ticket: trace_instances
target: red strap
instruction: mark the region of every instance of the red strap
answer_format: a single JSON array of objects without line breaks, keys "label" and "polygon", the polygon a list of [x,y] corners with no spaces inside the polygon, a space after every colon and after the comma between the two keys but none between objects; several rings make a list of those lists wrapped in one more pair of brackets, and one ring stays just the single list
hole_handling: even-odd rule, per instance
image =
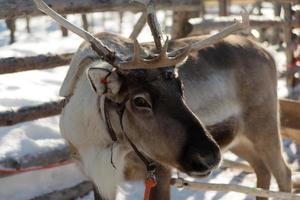
[{"label": "red strap", "polygon": [[150,195],[152,188],[156,186],[157,183],[154,177],[148,177],[145,181],[145,189],[144,196],[144,200],[148,200],[150,199]]},{"label": "red strap", "polygon": [[26,168],[14,169],[0,169],[0,174],[15,174],[29,172],[41,170],[49,169],[66,165],[71,164],[74,162],[71,160],[66,160],[68,161],[63,161],[58,163],[50,164],[46,166],[35,166]]},{"label": "red strap", "polygon": [[105,85],[109,84],[108,83],[107,77],[105,77],[101,79],[101,84]]}]

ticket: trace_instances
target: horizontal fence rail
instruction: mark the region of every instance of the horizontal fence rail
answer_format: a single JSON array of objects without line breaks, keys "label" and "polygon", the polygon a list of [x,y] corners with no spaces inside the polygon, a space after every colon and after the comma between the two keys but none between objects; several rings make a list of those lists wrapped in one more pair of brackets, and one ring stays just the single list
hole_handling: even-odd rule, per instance
[{"label": "horizontal fence rail", "polygon": [[271,191],[258,188],[253,188],[239,185],[227,184],[209,183],[197,182],[193,182],[185,180],[180,178],[176,179],[177,178],[172,178],[171,181],[171,185],[174,185],[179,188],[184,188],[208,191],[229,192],[234,192],[241,193],[253,196],[271,198],[281,199],[292,200],[298,200],[300,199],[300,195],[284,192]]},{"label": "horizontal fence rail", "polygon": [[282,126],[291,128],[295,129],[300,130],[300,102],[298,101],[290,100],[286,99],[282,99],[281,101],[280,99],[280,106],[281,124]]},{"label": "horizontal fence rail", "polygon": [[73,55],[72,53],[65,53],[67,54],[55,55],[50,54],[25,57],[14,57],[4,58],[0,59],[0,74],[3,74],[12,73],[25,71],[32,70],[47,69],[65,65],[69,64]]},{"label": "horizontal fence rail", "polygon": [[59,115],[65,103],[64,99],[60,100],[59,100],[52,102],[46,103],[35,106],[31,106],[23,107],[18,109],[5,111],[6,112],[0,112],[0,127],[3,126],[8,126],[23,122],[49,117],[57,115]]},{"label": "horizontal fence rail", "polygon": [[86,195],[91,191],[93,190],[93,186],[92,182],[86,181],[83,182],[78,184],[70,188],[67,188],[59,191],[55,191],[48,194],[43,195],[32,199],[30,200],[60,200],[73,199],[77,199],[78,197],[82,197]]},{"label": "horizontal fence rail", "polygon": [[283,3],[292,3],[299,4],[300,2],[300,0],[259,0],[259,2],[270,2],[274,3],[272,2]]},{"label": "horizontal fence rail", "polygon": [[[73,55],[75,54],[71,53],[65,53],[59,55],[53,54],[49,54],[41,55],[26,57],[16,57],[0,58],[0,75],[2,74],[6,74],[26,71],[33,70],[38,70],[49,69],[62,66],[69,65]],[[289,77],[300,71],[300,67],[296,66],[282,72],[279,74],[279,78]],[[132,33],[135,34],[137,33]]]},{"label": "horizontal fence rail", "polygon": [[[192,28],[192,33],[190,34],[198,34],[203,32],[204,31],[208,32],[214,30],[218,29],[222,29],[231,25],[235,23],[235,21],[236,17],[230,16],[226,16],[228,17],[214,17],[213,19],[209,19],[196,21],[191,20]],[[285,23],[281,18],[277,17],[273,18],[275,19],[270,19],[263,16],[250,16],[250,21],[249,21],[251,29],[264,28],[272,27],[272,28],[276,27],[280,27],[284,28],[285,24]],[[294,27],[300,27],[300,23],[296,21],[292,21],[291,26]]]},{"label": "horizontal fence rail", "polygon": [[[55,9],[58,13],[62,14],[81,13],[93,12],[114,11],[127,11],[138,12],[144,10],[143,5],[136,3],[132,3],[131,0],[68,0],[64,1],[58,0],[44,0],[51,8]],[[20,17],[25,16],[35,16],[43,14],[35,7],[33,0],[0,0],[1,9],[0,10],[0,19],[4,19]],[[156,5],[157,9],[173,10],[184,11],[195,11],[199,10],[200,5],[199,0],[184,0],[186,1],[178,0],[157,0]]]},{"label": "horizontal fence rail", "polygon": [[[50,168],[49,166],[66,162],[71,160],[69,148],[66,144],[65,146],[51,150],[47,152],[39,153],[36,155],[26,155],[19,158],[15,158],[7,157],[0,159],[0,178],[1,178],[17,174],[22,172],[31,171],[36,171],[31,167],[39,167],[42,169],[47,166]],[[25,170],[28,169],[30,170]]]}]

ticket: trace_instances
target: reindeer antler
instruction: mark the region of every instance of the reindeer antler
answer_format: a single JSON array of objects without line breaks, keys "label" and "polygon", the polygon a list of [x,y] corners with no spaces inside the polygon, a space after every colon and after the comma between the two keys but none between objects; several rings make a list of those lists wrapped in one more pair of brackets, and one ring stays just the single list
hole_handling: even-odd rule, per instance
[{"label": "reindeer antler", "polygon": [[171,55],[167,52],[168,48],[168,41],[169,43],[168,37],[165,42],[157,17],[153,0],[132,0],[138,2],[142,4],[146,7],[147,17],[147,22],[149,26],[153,36],[155,44],[159,54],[153,56],[153,58],[147,59],[141,57],[140,52],[141,47],[136,38],[133,38],[134,42],[134,54],[132,60],[124,63],[120,63],[120,68],[135,69],[136,67],[150,69],[165,67],[170,66],[174,66],[179,63],[183,61],[187,56],[190,50],[190,45],[187,46],[175,51]]},{"label": "reindeer antler", "polygon": [[115,66],[115,62],[116,56],[115,58],[115,53],[110,50],[98,39],[88,32],[77,26],[71,23],[59,14],[52,9],[42,0],[33,0],[38,8],[40,10],[46,14],[51,17],[62,26],[71,31],[85,40],[90,43],[94,51],[98,53],[99,56],[107,62]]},{"label": "reindeer antler", "polygon": [[204,48],[208,46],[216,43],[222,39],[230,35],[235,32],[245,29],[247,29],[250,27],[249,22],[249,14],[245,11],[241,13],[242,18],[242,22],[237,21],[232,25],[224,29],[218,33],[214,35],[213,35],[206,39],[202,41],[197,42],[193,44],[192,43],[191,49],[195,49],[199,50]]},{"label": "reindeer antler", "polygon": [[134,39],[134,55],[131,61],[126,62],[122,63],[119,64],[119,67],[123,69],[153,69],[165,67],[170,66],[174,66],[179,63],[183,61],[187,56],[190,50],[190,46],[182,48],[176,51],[176,52],[175,56],[169,56],[169,53],[167,53],[169,39],[168,41],[168,37],[164,45],[161,50],[160,54],[154,56],[156,57],[149,59],[145,59],[141,57],[140,52],[140,45],[136,39]]},{"label": "reindeer antler", "polygon": [[[232,25],[228,27],[227,27],[218,33],[209,37],[208,38],[198,42],[191,44],[190,49],[191,50],[199,50],[214,44],[218,42],[228,36],[238,31],[245,30],[249,29],[250,27],[249,20],[249,16],[248,12],[244,11],[245,12],[241,12],[242,20],[242,22],[237,21]],[[178,54],[177,51],[181,51],[181,49],[169,53],[170,56],[176,55]]]},{"label": "reindeer antler", "polygon": [[149,59],[145,59],[140,56],[140,46],[136,38],[134,38],[134,55],[132,60],[128,62],[122,63],[120,65],[121,68],[134,69],[137,65],[141,68],[157,68],[169,66],[174,66],[179,63],[183,61],[189,54],[190,50],[195,49],[199,50],[208,46],[216,43],[222,39],[237,31],[249,28],[249,16],[247,12],[241,13],[242,17],[242,22],[238,22],[228,27],[216,34],[206,39],[186,46],[176,50],[169,53],[167,52],[168,46],[168,38],[163,45],[163,37],[157,18],[154,5],[152,0],[132,0],[141,3],[146,6],[147,14],[147,22],[151,30],[157,50],[160,52],[159,55],[155,55],[154,58]]},{"label": "reindeer antler", "polygon": [[216,34],[202,41],[191,44],[176,50],[169,53],[167,52],[168,48],[168,37],[164,43],[163,35],[160,28],[157,18],[154,5],[153,0],[132,0],[141,3],[146,6],[147,14],[147,21],[152,33],[156,47],[159,53],[154,55],[151,59],[142,58],[140,52],[141,47],[136,38],[134,38],[134,52],[133,57],[131,61],[121,61],[121,59],[117,59],[116,54],[107,47],[98,39],[88,32],[75,25],[71,23],[63,17],[53,10],[45,3],[41,0],[34,0],[35,3],[40,10],[44,12],[51,17],[61,25],[84,39],[91,44],[91,46],[95,52],[97,52],[100,57],[113,66],[120,69],[152,69],[170,66],[174,66],[179,63],[183,61],[188,55],[191,49],[199,49],[204,48],[219,41],[220,40],[235,32],[249,27],[249,18],[248,13],[242,13],[242,22],[237,22],[231,26]]}]

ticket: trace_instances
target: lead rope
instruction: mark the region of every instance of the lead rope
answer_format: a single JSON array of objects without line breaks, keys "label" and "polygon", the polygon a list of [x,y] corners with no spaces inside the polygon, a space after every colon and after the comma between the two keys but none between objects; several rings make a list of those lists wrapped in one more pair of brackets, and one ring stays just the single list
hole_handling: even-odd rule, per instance
[{"label": "lead rope", "polygon": [[144,200],[148,200],[150,199],[150,195],[151,191],[157,184],[157,182],[155,176],[151,177],[147,177],[144,184],[145,184],[144,199]]}]

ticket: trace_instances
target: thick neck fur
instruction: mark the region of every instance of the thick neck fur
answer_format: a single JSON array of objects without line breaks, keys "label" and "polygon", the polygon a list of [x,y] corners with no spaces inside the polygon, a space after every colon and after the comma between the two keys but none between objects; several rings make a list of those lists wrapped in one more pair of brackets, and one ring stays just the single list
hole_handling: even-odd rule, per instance
[{"label": "thick neck fur", "polygon": [[[72,95],[68,104],[67,104],[62,113],[60,121],[60,125],[61,131],[64,137],[77,148],[81,158],[80,166],[86,175],[91,178],[98,188],[102,197],[106,199],[114,199],[119,185],[123,182],[124,177],[124,159],[128,151],[126,147],[119,143],[114,144],[110,137],[104,120],[103,120],[101,115],[96,108],[98,108],[97,94],[91,89],[85,73],[82,73],[74,89],[73,96]],[[111,163],[111,148],[113,144],[113,162],[116,167],[115,169]],[[112,115],[112,121],[114,127],[116,122],[116,116]]]}]

